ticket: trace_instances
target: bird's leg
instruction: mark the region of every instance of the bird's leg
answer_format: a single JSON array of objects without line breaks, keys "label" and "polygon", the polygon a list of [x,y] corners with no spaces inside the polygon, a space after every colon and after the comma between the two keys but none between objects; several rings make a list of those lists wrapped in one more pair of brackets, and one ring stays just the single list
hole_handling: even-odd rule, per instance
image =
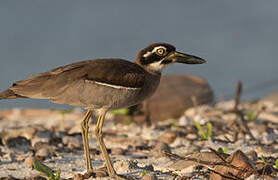
[{"label": "bird's leg", "polygon": [[105,145],[103,140],[102,133],[102,128],[105,115],[106,114],[101,114],[98,119],[95,131],[95,134],[97,138],[99,144],[104,158],[106,163],[106,168],[107,166],[108,173],[110,177],[115,177],[116,175],[116,173],[113,167],[110,159]]},{"label": "bird's leg", "polygon": [[110,159],[105,145],[103,140],[102,133],[102,128],[105,115],[105,113],[99,116],[96,126],[95,133],[96,136],[102,152],[103,158],[104,156],[105,161],[109,176],[118,180],[133,180],[133,178],[129,177],[125,177],[121,175],[116,174],[116,173],[115,169],[114,169]]},{"label": "bird's leg", "polygon": [[92,111],[90,110],[88,110],[81,123],[81,128],[83,143],[84,150],[86,159],[87,171],[92,171],[92,167],[91,162],[89,150],[88,135],[89,125],[88,127],[88,122],[92,114]]}]

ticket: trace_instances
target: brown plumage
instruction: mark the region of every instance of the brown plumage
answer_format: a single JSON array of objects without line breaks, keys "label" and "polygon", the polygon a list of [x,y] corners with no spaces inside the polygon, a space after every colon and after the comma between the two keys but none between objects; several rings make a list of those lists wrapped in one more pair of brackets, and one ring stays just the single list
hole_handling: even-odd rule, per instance
[{"label": "brown plumage", "polygon": [[[112,85],[117,85],[127,87],[139,88],[143,86],[145,78],[145,70],[140,66],[134,63],[125,60],[119,59],[99,59],[95,60],[91,60],[83,61],[79,62],[56,68],[47,72],[41,73],[28,78],[24,80],[15,82],[9,89],[1,93],[0,94],[0,99],[7,99],[27,97],[31,98],[50,99],[64,92],[66,87],[73,83],[86,80],[91,81],[95,81],[103,83],[108,83]],[[52,88],[55,87],[55,90]]]}]

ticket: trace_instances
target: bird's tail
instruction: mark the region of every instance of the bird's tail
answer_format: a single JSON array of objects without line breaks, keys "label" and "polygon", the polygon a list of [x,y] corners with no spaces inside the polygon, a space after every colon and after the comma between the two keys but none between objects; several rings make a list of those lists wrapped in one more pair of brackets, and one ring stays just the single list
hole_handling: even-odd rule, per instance
[{"label": "bird's tail", "polygon": [[12,90],[8,89],[2,92],[0,92],[0,100],[3,99],[9,99],[22,98],[22,96],[20,96],[14,93]]}]

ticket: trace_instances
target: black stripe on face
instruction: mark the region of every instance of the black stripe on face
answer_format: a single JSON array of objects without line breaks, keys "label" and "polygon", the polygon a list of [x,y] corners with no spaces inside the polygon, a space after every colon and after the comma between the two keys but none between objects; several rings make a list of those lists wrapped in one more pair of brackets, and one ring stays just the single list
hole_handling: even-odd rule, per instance
[{"label": "black stripe on face", "polygon": [[161,64],[168,64],[172,63],[172,60],[166,59],[162,61]]},{"label": "black stripe on face", "polygon": [[145,57],[141,57],[140,59],[140,63],[143,65],[145,65],[153,63],[161,60],[162,57],[157,55],[158,54],[153,53],[153,54],[148,55],[150,56]]}]

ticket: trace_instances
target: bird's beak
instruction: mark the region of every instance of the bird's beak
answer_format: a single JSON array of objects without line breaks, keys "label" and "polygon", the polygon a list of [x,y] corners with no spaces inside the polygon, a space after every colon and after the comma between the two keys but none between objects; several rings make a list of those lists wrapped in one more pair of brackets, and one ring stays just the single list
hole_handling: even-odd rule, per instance
[{"label": "bird's beak", "polygon": [[175,52],[170,53],[167,57],[167,59],[171,59],[174,62],[180,63],[191,64],[201,64],[206,62],[205,60],[195,56],[174,51]]}]

